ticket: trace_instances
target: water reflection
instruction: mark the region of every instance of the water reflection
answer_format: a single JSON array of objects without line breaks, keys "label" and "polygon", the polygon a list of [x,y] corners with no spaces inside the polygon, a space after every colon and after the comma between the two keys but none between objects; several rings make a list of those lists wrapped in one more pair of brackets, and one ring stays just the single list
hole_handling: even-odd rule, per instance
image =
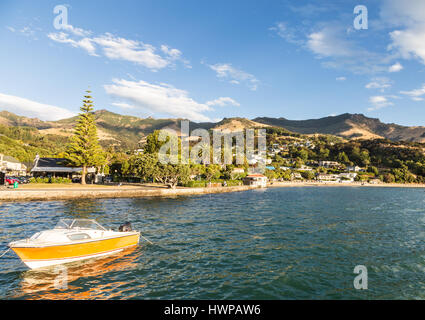
[{"label": "water reflection", "polygon": [[63,201],[63,210],[64,214],[70,218],[89,219],[96,215],[100,214],[105,212],[103,207],[102,202],[96,199],[81,199],[77,201]]},{"label": "water reflection", "polygon": [[[98,284],[101,278],[111,273],[126,271],[127,272],[136,269],[138,264],[137,259],[140,254],[137,247],[126,249],[116,254],[107,257],[76,262],[58,267],[53,267],[37,270],[28,270],[22,274],[21,288],[21,292],[26,299],[54,299],[58,300],[71,299],[103,299],[112,298],[116,295],[121,295],[122,293],[114,293],[110,292],[120,286],[120,282],[114,282],[112,287],[111,285],[86,286],[86,282],[95,279]],[[62,282],[57,280],[63,267],[66,266],[66,273],[67,289],[58,289],[56,284]]]}]

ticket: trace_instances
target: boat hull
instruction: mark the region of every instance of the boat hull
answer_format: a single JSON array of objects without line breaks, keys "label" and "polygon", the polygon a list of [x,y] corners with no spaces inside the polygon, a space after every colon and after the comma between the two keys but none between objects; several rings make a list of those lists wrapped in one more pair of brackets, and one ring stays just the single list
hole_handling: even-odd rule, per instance
[{"label": "boat hull", "polygon": [[93,240],[77,243],[39,247],[10,247],[30,269],[41,268],[61,264],[82,260],[100,257],[116,253],[122,251],[123,249],[137,245],[139,241],[140,233],[131,233],[131,234],[105,239]]}]

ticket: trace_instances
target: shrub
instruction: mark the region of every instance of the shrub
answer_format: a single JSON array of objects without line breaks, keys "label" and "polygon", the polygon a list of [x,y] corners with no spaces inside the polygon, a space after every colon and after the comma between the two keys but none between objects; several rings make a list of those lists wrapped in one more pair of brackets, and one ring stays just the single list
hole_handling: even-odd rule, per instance
[{"label": "shrub", "polygon": [[206,187],[206,181],[190,181],[187,183],[183,185],[186,187],[195,188]]},{"label": "shrub", "polygon": [[36,183],[40,184],[45,183],[50,183],[65,184],[72,183],[72,180],[68,178],[56,177],[58,178],[47,178],[39,177],[35,178],[34,177],[30,178],[30,183]]}]

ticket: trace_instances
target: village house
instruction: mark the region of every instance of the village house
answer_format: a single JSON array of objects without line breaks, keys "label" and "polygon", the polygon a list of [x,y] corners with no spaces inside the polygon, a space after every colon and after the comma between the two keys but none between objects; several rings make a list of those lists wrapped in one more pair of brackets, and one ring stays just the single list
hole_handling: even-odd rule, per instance
[{"label": "village house", "polygon": [[[34,177],[50,177],[54,178],[59,177],[69,178],[72,179],[75,175],[80,176],[82,169],[81,167],[74,167],[69,165],[69,160],[62,158],[41,158],[37,155],[34,161],[34,165],[31,171]],[[96,172],[96,168],[92,167],[87,168],[88,178]]]},{"label": "village house", "polygon": [[340,173],[339,176],[340,180],[343,181],[350,182],[354,182],[355,177],[356,179],[357,173],[347,172],[345,173]]},{"label": "village house", "polygon": [[295,172],[291,174],[291,180],[300,180],[302,179],[302,175],[298,172]]},{"label": "village house", "polygon": [[382,182],[380,179],[376,178],[372,179],[371,178],[368,182],[371,184],[381,184]]},{"label": "village house", "polygon": [[334,168],[339,167],[342,165],[338,162],[334,161],[319,161],[319,166],[327,168]]},{"label": "village house", "polygon": [[316,179],[319,181],[331,181],[336,182],[340,180],[339,175],[335,174],[325,174],[321,173],[317,175]]},{"label": "village house", "polygon": [[4,172],[6,175],[17,176],[22,176],[26,175],[27,169],[27,167],[18,160],[15,158],[7,155],[1,154],[0,155],[0,171]]},{"label": "village house", "polygon": [[359,172],[364,170],[364,169],[358,166],[347,166],[346,169],[347,172]]},{"label": "village house", "polygon": [[247,176],[243,179],[243,181],[244,185],[255,186],[262,187],[262,188],[267,186],[267,177],[261,174],[251,174]]},{"label": "village house", "polygon": [[314,168],[305,165],[301,165],[301,167],[296,169],[296,170],[301,171],[312,171],[313,169]]}]

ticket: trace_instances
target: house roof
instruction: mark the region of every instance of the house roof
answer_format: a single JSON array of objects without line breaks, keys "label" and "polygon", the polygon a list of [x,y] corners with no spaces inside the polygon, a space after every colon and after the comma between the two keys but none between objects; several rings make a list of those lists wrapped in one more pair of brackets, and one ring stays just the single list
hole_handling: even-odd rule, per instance
[{"label": "house roof", "polygon": [[4,155],[3,157],[3,161],[7,162],[16,163],[20,163],[20,161],[13,157],[12,156]]},{"label": "house roof", "polygon": [[253,177],[251,178],[256,177],[266,177],[264,175],[260,174],[251,174],[245,177],[248,178],[250,178]]},{"label": "house roof", "polygon": [[[62,158],[40,158],[35,160],[36,162],[31,172],[57,172],[70,173],[83,171],[81,167],[75,167],[69,166],[69,160]],[[95,168],[91,167],[87,169],[87,173],[91,173],[95,172]]]},{"label": "house roof", "polygon": [[39,168],[48,167],[55,167],[59,168],[68,167],[68,165],[66,165],[70,162],[67,159],[63,158],[39,158],[36,164],[36,167],[41,167]]}]

